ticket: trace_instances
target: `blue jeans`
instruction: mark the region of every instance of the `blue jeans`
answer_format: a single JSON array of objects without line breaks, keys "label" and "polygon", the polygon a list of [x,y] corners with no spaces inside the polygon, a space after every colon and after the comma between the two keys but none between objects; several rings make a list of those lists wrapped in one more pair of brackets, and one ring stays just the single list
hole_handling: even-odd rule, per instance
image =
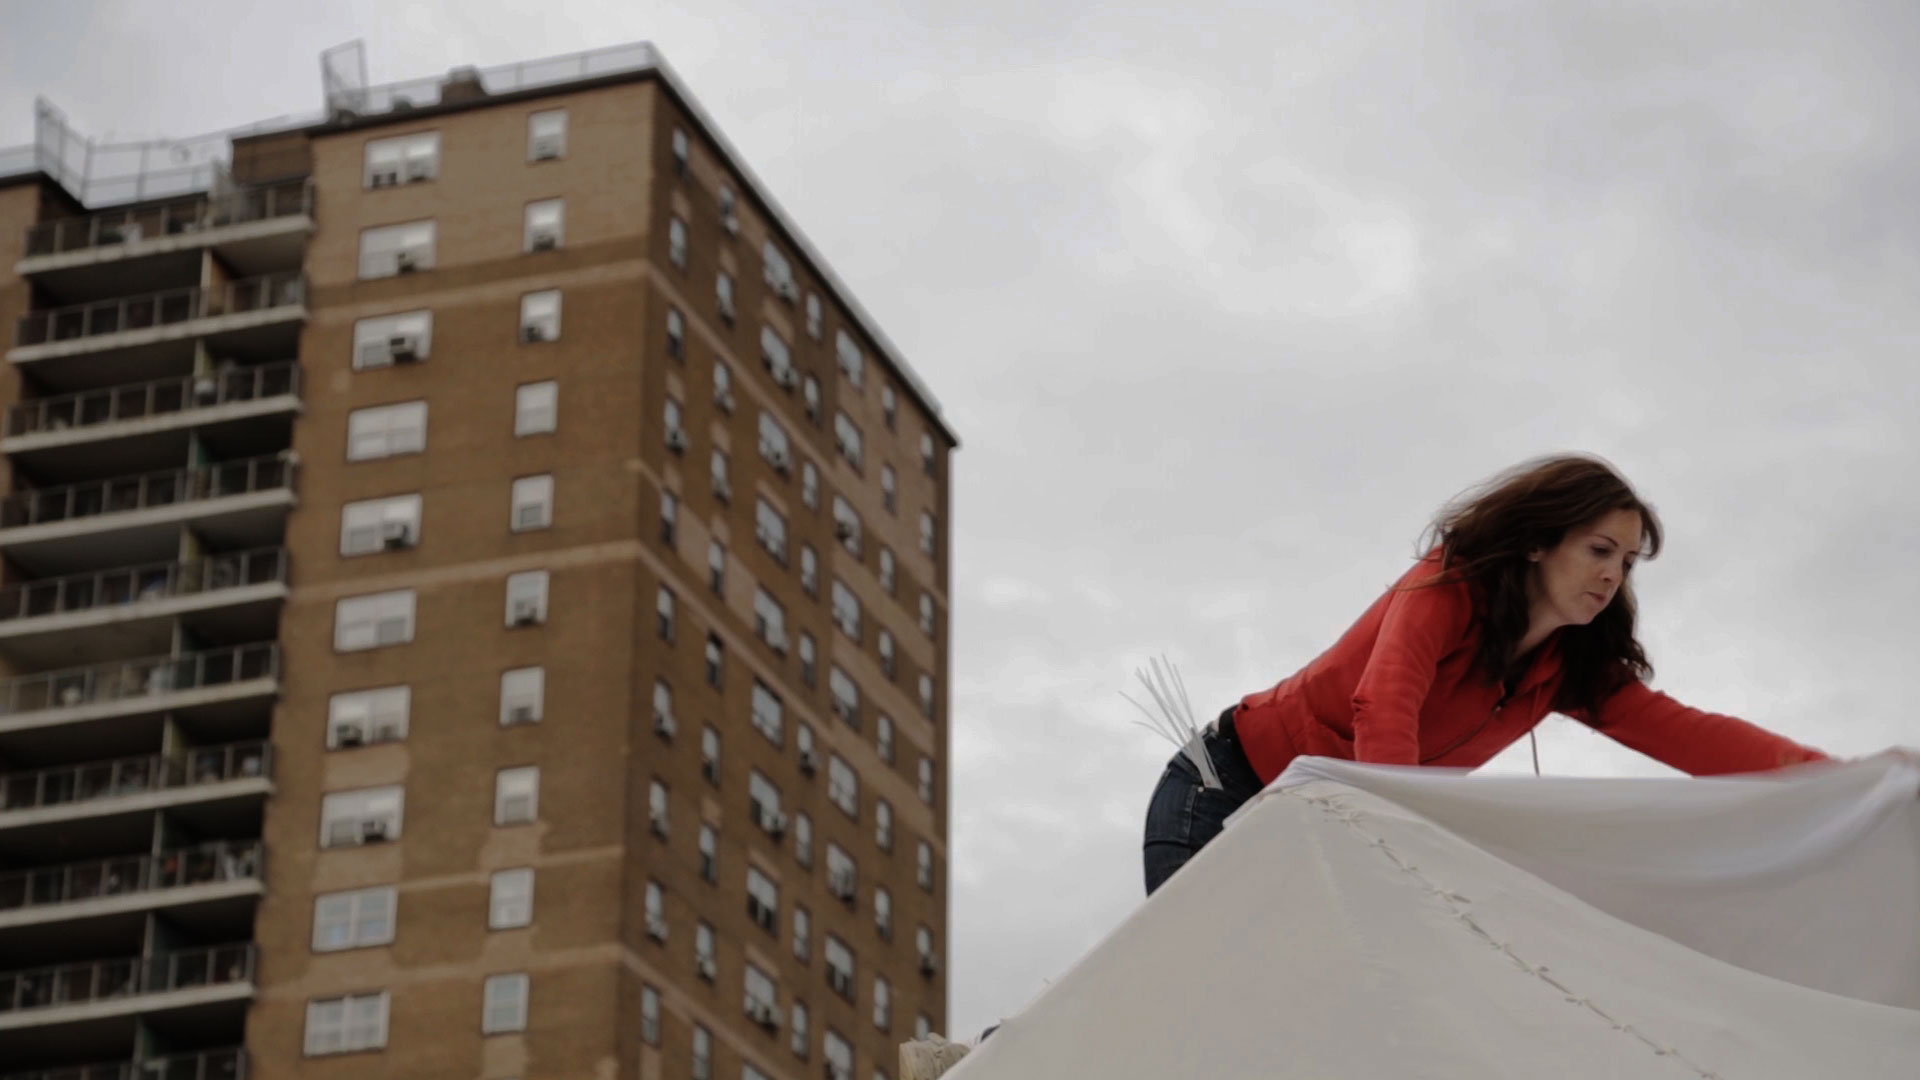
[{"label": "blue jeans", "polygon": [[1204,788],[1199,771],[1183,750],[1171,758],[1150,798],[1144,829],[1143,856],[1146,891],[1149,896],[1223,830],[1225,819],[1265,787],[1245,757],[1231,722],[1235,709],[1230,707],[1202,737],[1223,787],[1214,789]]}]

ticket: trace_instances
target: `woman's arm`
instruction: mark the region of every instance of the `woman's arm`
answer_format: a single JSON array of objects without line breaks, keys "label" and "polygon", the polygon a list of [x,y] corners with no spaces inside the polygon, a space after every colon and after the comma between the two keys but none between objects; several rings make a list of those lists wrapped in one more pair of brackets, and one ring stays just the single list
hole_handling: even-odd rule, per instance
[{"label": "woman's arm", "polygon": [[1442,657],[1459,643],[1469,627],[1473,615],[1471,593],[1465,584],[1456,583],[1396,590],[1388,596],[1382,621],[1352,698],[1355,761],[1366,763],[1417,765],[1419,761],[1418,720]]},{"label": "woman's arm", "polygon": [[1593,716],[1585,710],[1570,710],[1569,715],[1631,748],[1694,776],[1757,772],[1814,761],[1830,760],[1828,755],[1731,716],[1693,709],[1633,678],[1607,699]]}]

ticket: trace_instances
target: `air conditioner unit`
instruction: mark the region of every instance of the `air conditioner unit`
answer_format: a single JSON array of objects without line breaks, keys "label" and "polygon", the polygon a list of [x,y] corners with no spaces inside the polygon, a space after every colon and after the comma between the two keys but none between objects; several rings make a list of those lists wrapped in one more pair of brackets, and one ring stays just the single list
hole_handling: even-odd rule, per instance
[{"label": "air conditioner unit", "polygon": [[799,292],[795,283],[790,279],[782,279],[776,286],[776,292],[783,299],[790,303],[798,301]]},{"label": "air conditioner unit", "polygon": [[773,811],[767,815],[764,824],[765,829],[772,837],[779,838],[785,835],[789,823],[787,816],[782,811]]},{"label": "air conditioner unit", "polygon": [[655,732],[665,738],[672,738],[677,732],[677,722],[672,713],[656,712],[654,718]]},{"label": "air conditioner unit", "polygon": [[723,227],[728,234],[732,236],[738,236],[740,229],[740,223],[736,214],[728,213],[722,217],[722,223]]},{"label": "air conditioner unit", "polygon": [[716,402],[723,411],[730,413],[734,411],[736,407],[736,402],[733,394],[729,391],[722,391],[716,397]]},{"label": "air conditioner unit", "polygon": [[663,839],[667,838],[669,834],[669,826],[666,818],[657,815],[650,818],[651,831],[657,836]]},{"label": "air conditioner unit", "polygon": [[390,336],[386,346],[387,358],[394,364],[412,363],[421,358],[418,337],[409,333]]},{"label": "air conditioner unit", "polygon": [[919,960],[919,970],[922,975],[930,977],[937,973],[939,964],[936,957],[930,953],[921,953]]},{"label": "air conditioner unit", "polygon": [[538,605],[530,601],[520,601],[515,603],[512,612],[512,623],[516,626],[528,626],[537,624],[540,620]]},{"label": "air conditioner unit", "polygon": [[385,821],[377,819],[369,819],[361,821],[361,843],[373,843],[382,842],[388,839],[388,826]]},{"label": "air conditioner unit", "polygon": [[836,523],[836,538],[841,541],[848,541],[854,538],[856,534],[855,526],[850,522],[842,520]]},{"label": "air conditioner unit", "polygon": [[392,521],[381,524],[381,541],[384,547],[390,550],[411,547],[413,543],[411,528],[404,522]]},{"label": "air conditioner unit", "polygon": [[364,728],[359,723],[346,723],[338,726],[336,733],[336,744],[340,747],[354,747],[362,745],[365,740]]},{"label": "air conditioner unit", "polygon": [[403,274],[414,272],[417,268],[415,255],[408,251],[400,251],[395,253],[395,267],[396,273]]},{"label": "air conditioner unit", "polygon": [[809,749],[801,752],[799,758],[800,767],[803,773],[810,775],[815,773],[818,767],[818,760],[816,751]]},{"label": "air conditioner unit", "polygon": [[851,875],[843,871],[830,875],[829,889],[832,894],[842,899],[852,899],[856,891]]},{"label": "air conditioner unit", "polygon": [[699,976],[710,981],[717,977],[717,964],[712,956],[702,956],[697,959],[697,971]]},{"label": "air conditioner unit", "polygon": [[526,343],[537,343],[549,340],[544,326],[537,322],[530,322],[522,325],[522,340]]},{"label": "air conditioner unit", "polygon": [[790,462],[788,454],[785,450],[776,448],[770,451],[768,455],[769,462],[776,471],[786,475],[790,468]]},{"label": "air conditioner unit", "polygon": [[555,250],[558,246],[558,239],[556,235],[547,231],[542,231],[534,234],[531,240],[530,249],[534,252],[541,252]]},{"label": "air conditioner unit", "polygon": [[684,453],[689,445],[685,431],[676,427],[668,432],[666,440],[667,448],[677,454]]},{"label": "air conditioner unit", "polygon": [[561,146],[559,137],[549,135],[536,137],[532,140],[531,157],[534,161],[556,160],[561,157]]},{"label": "air conditioner unit", "polygon": [[647,932],[654,940],[664,942],[668,936],[668,928],[664,918],[657,915],[648,915],[647,920]]},{"label": "air conditioner unit", "polygon": [[767,636],[767,642],[775,652],[783,654],[787,647],[787,640],[783,630],[778,628],[771,628]]},{"label": "air conditioner unit", "polygon": [[730,486],[724,479],[714,482],[713,491],[716,497],[723,501],[729,501],[732,495]]},{"label": "air conditioner unit", "polygon": [[509,708],[507,719],[509,725],[516,725],[534,723],[538,718],[534,706],[530,704],[515,704]]},{"label": "air conditioner unit", "polygon": [[784,388],[790,390],[797,388],[800,381],[797,371],[789,366],[778,369],[775,375],[776,382]]}]

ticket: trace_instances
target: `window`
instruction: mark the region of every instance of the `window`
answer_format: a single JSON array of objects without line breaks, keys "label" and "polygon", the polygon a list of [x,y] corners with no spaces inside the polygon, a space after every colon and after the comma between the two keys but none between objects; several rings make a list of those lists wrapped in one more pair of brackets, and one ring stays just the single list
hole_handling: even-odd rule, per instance
[{"label": "window", "polygon": [[678,454],[684,453],[689,442],[683,425],[683,410],[680,402],[676,398],[669,397],[664,400],[663,411],[663,425],[665,433],[665,444],[669,451]]},{"label": "window", "polygon": [[876,727],[876,750],[882,761],[888,764],[893,764],[895,759],[894,738],[894,725],[889,715],[882,713],[877,716]]},{"label": "window", "polygon": [[798,385],[798,377],[792,366],[789,346],[771,326],[763,325],[761,336],[761,360],[778,384],[790,390]]},{"label": "window", "polygon": [[666,316],[667,340],[667,353],[673,358],[685,360],[685,326],[684,317],[678,308],[669,308]]},{"label": "window", "polygon": [[826,846],[826,863],[829,891],[852,907],[856,899],[858,882],[857,865],[854,859],[836,843],[829,841]]},{"label": "window", "polygon": [[[853,1080],[852,1046],[835,1031],[828,1029],[823,1037],[823,1055],[826,1060],[831,1080]],[[851,989],[846,996],[851,997]]]},{"label": "window", "polygon": [[670,219],[668,232],[670,261],[678,268],[685,269],[688,263],[688,234],[685,222],[676,215]]},{"label": "window", "polygon": [[425,132],[372,140],[366,142],[364,162],[364,186],[370,189],[431,180],[438,176],[440,137],[439,132]]},{"label": "window", "polygon": [[934,718],[935,707],[933,682],[930,675],[923,672],[918,676],[918,691],[922,712],[930,719]]},{"label": "window", "polygon": [[878,559],[878,575],[881,588],[890,595],[896,595],[896,560],[890,548],[880,548]]},{"label": "window", "polygon": [[897,482],[896,473],[890,463],[882,466],[881,477],[881,484],[884,508],[891,513],[897,513]]},{"label": "window", "polygon": [[338,749],[405,739],[409,727],[411,692],[409,686],[402,685],[366,690],[338,693],[330,696],[327,737],[327,749]]},{"label": "window", "polygon": [[803,772],[809,775],[813,774],[817,765],[814,733],[811,727],[804,722],[797,725],[797,737],[796,741],[800,759],[800,766]]},{"label": "window", "polygon": [[885,978],[876,975],[873,984],[873,1021],[876,1028],[883,1032],[891,1032],[891,990],[890,985]]},{"label": "window", "polygon": [[923,975],[932,975],[937,966],[937,959],[935,954],[932,933],[924,924],[916,928],[915,940],[920,969]]},{"label": "window", "polygon": [[316,953],[387,944],[393,941],[395,934],[397,892],[392,886],[321,894],[315,898],[312,948]]},{"label": "window", "polygon": [[745,1007],[748,1016],[760,1022],[767,1022],[774,1016],[777,1003],[777,990],[773,981],[766,973],[752,963],[746,963],[744,967],[743,975]]},{"label": "window", "polygon": [[675,128],[671,137],[671,147],[674,160],[676,173],[683,176],[686,174],[690,160],[690,146],[688,136],[683,129]]},{"label": "window", "polygon": [[810,1048],[809,1017],[807,1008],[803,1002],[796,1000],[791,1005],[791,1033],[790,1046],[793,1053],[803,1060],[807,1058]]},{"label": "window", "polygon": [[710,463],[711,489],[716,499],[723,503],[729,502],[731,497],[731,488],[729,470],[729,457],[725,451],[717,448],[711,452]]},{"label": "window", "polygon": [[891,851],[893,847],[893,816],[890,802],[884,799],[877,799],[875,809],[875,843],[883,851]]},{"label": "window", "polygon": [[434,220],[425,220],[365,229],[361,231],[358,261],[359,276],[363,281],[431,269],[435,263],[437,229]]},{"label": "window", "polygon": [[648,933],[655,941],[666,942],[668,935],[668,926],[664,913],[664,891],[657,881],[648,880],[645,888],[644,904]]},{"label": "window", "polygon": [[500,681],[500,726],[513,726],[541,721],[543,715],[544,683],[544,668],[539,666],[514,668],[503,672]]},{"label": "window", "polygon": [[861,610],[858,598],[844,582],[836,578],[832,587],[832,606],[834,622],[843,632],[857,643],[861,640]]},{"label": "window", "polygon": [[924,1013],[916,1014],[914,1036],[917,1041],[925,1041],[930,1038],[932,1027],[931,1019]]},{"label": "window", "polygon": [[401,835],[404,811],[404,789],[398,785],[329,793],[323,796],[320,845],[324,848],[352,846],[398,839]]},{"label": "window", "polygon": [[787,559],[787,526],[785,518],[764,499],[760,497],[756,504],[756,539],[778,563],[785,566]]},{"label": "window", "polygon": [[784,428],[771,413],[762,411],[759,422],[759,450],[761,455],[776,472],[786,475],[791,466],[791,453],[788,436]]},{"label": "window", "polygon": [[804,867],[811,867],[813,862],[812,823],[810,816],[804,812],[796,812],[793,817],[793,829],[795,840],[794,856],[797,862]]},{"label": "window", "polygon": [[511,530],[517,532],[544,529],[552,525],[553,477],[549,474],[516,478],[511,486]]},{"label": "window", "polygon": [[700,876],[709,883],[718,883],[717,848],[717,831],[711,823],[702,822],[698,837],[698,849],[700,861]]},{"label": "window", "polygon": [[833,701],[833,711],[843,722],[856,729],[861,725],[860,706],[860,693],[857,685],[838,664],[832,664],[829,670],[829,688]]},{"label": "window", "polygon": [[751,725],[777,746],[784,744],[783,705],[781,699],[756,678],[753,686],[751,702]]},{"label": "window", "polygon": [[717,785],[720,777],[721,749],[721,737],[718,731],[710,725],[703,725],[701,745],[702,771],[707,780]]},{"label": "window", "polygon": [[710,540],[708,556],[709,576],[709,589],[717,595],[724,595],[724,591],[728,561],[725,547],[717,540]]},{"label": "window", "polygon": [[937,538],[935,519],[929,511],[922,511],[920,517],[920,545],[922,552],[930,556],[935,555]]},{"label": "window", "polygon": [[735,400],[732,393],[732,375],[730,367],[722,360],[716,358],[713,370],[714,400],[717,406],[722,412],[730,414],[735,410]]},{"label": "window", "polygon": [[430,355],[433,320],[432,312],[427,309],[359,320],[355,323],[353,369],[358,370],[413,363],[427,359]]},{"label": "window", "polygon": [[723,687],[725,652],[724,645],[716,635],[709,633],[705,648],[706,676],[709,685],[717,689]]},{"label": "window", "polygon": [[529,115],[528,138],[528,157],[530,161],[556,160],[565,156],[568,125],[568,115],[566,109],[554,109],[535,112]]},{"label": "window", "polygon": [[418,493],[345,503],[342,509],[340,552],[342,556],[353,556],[392,550],[403,550],[417,545],[420,537],[422,498]]},{"label": "window", "polygon": [[810,373],[805,376],[803,383],[803,400],[807,418],[817,426],[820,419],[822,404],[822,396],[820,384],[816,377]]},{"label": "window", "polygon": [[734,325],[736,318],[735,291],[732,276],[724,270],[719,270],[716,276],[715,292],[717,313],[722,322],[730,326]]},{"label": "window", "polygon": [[828,985],[838,994],[849,1001],[853,1000],[854,994],[855,961],[852,951],[836,936],[829,933],[826,937],[823,954],[826,965]]},{"label": "window", "polygon": [[925,840],[917,841],[917,883],[922,889],[932,891],[934,883],[934,865],[931,847]]},{"label": "window", "polygon": [[653,717],[656,733],[670,741],[677,729],[677,723],[671,686],[663,679],[656,679],[653,690]]},{"label": "window", "polygon": [[924,756],[919,759],[918,766],[918,792],[921,799],[930,804],[934,801],[934,772],[932,760]]},{"label": "window", "polygon": [[806,298],[805,305],[805,317],[806,333],[815,340],[819,340],[822,334],[823,326],[823,317],[821,300],[818,294],[809,293]]},{"label": "window", "polygon": [[763,588],[757,588],[754,602],[756,634],[776,653],[784,654],[786,647],[786,638],[784,620],[784,609],[774,597]]},{"label": "window", "polygon": [[515,405],[514,434],[520,436],[555,432],[557,425],[557,382],[550,380],[520,385],[516,388]]},{"label": "window", "polygon": [[810,939],[811,935],[810,924],[810,912],[804,907],[795,904],[793,909],[792,922],[793,950],[795,958],[804,963],[810,961]]},{"label": "window", "polygon": [[703,1025],[695,1024],[692,1029],[692,1080],[712,1080],[712,1065],[713,1049],[711,1032]]},{"label": "window", "polygon": [[426,445],[427,427],[427,403],[423,400],[353,410],[348,417],[348,461],[361,461],[423,451]]},{"label": "window", "polygon": [[884,421],[889,430],[896,429],[897,413],[897,398],[893,387],[889,384],[881,387],[881,399]]},{"label": "window", "polygon": [[934,442],[931,434],[922,432],[920,445],[923,473],[932,477],[935,473],[935,451]]},{"label": "window", "polygon": [[676,601],[674,593],[664,585],[658,588],[656,605],[657,615],[657,634],[664,641],[672,643],[676,636]]},{"label": "window", "polygon": [[833,499],[832,510],[835,526],[835,536],[849,553],[857,559],[861,553],[861,522],[857,512],[844,497],[836,494]]},{"label": "window", "polygon": [[719,213],[723,226],[730,235],[737,235],[740,225],[737,213],[737,201],[733,188],[723,184],[718,187],[716,198]]},{"label": "window", "polygon": [[894,641],[890,631],[883,627],[877,632],[877,642],[876,646],[883,674],[889,679],[894,678],[897,670]]},{"label": "window", "polygon": [[864,379],[864,357],[858,343],[843,329],[837,332],[836,349],[839,368],[856,388],[862,387]]},{"label": "window", "polygon": [[549,575],[547,570],[517,572],[508,576],[506,583],[506,622],[509,627],[524,627],[542,624],[546,621]]},{"label": "window", "polygon": [[556,250],[562,246],[564,238],[564,199],[555,198],[531,202],[526,205],[524,216],[523,251],[529,253]]},{"label": "window", "polygon": [[676,543],[678,499],[672,491],[663,491],[661,497],[661,537],[662,543],[672,546]]},{"label": "window", "polygon": [[343,598],[336,602],[334,640],[335,651],[358,651],[410,642],[413,638],[415,622],[415,592],[408,589]]},{"label": "window", "polygon": [[503,826],[532,823],[538,818],[539,766],[522,766],[502,769],[497,772],[493,819],[494,826]]},{"label": "window", "polygon": [[819,591],[819,578],[817,553],[811,545],[802,543],[800,555],[800,581],[804,592],[808,595],[817,598]]},{"label": "window", "polygon": [[649,984],[643,984],[641,995],[641,1038],[650,1045],[659,1046],[661,1041],[661,1003],[658,991]]},{"label": "window", "polygon": [[532,916],[535,878],[533,868],[518,868],[494,872],[490,878],[489,929],[502,929],[530,926]]},{"label": "window", "polygon": [[530,987],[529,976],[523,972],[489,976],[484,983],[483,1034],[493,1034],[524,1031],[527,1025]]},{"label": "window", "polygon": [[754,824],[771,834],[777,835],[785,825],[785,818],[781,811],[781,793],[778,787],[757,769],[752,769],[749,776],[750,817]]},{"label": "window", "polygon": [[921,631],[929,637],[933,637],[935,632],[934,604],[931,597],[928,593],[922,592],[919,599],[919,622]]},{"label": "window", "polygon": [[820,480],[818,471],[812,461],[803,463],[802,474],[802,502],[808,509],[818,509],[820,498]]},{"label": "window", "polygon": [[379,1049],[387,1045],[389,994],[383,991],[312,1000],[308,1003],[305,1022],[304,1053],[311,1056]]},{"label": "window", "polygon": [[876,934],[883,940],[892,940],[892,911],[890,891],[881,885],[874,885],[874,906]]},{"label": "window", "polygon": [[[857,775],[848,763],[837,754],[829,754],[828,765],[829,786],[828,790],[829,800],[857,821],[859,810],[859,783]],[[830,857],[829,863],[832,870]]]},{"label": "window", "polygon": [[714,931],[708,923],[703,920],[696,925],[695,952],[697,969],[700,976],[710,982],[717,977],[717,960]]},{"label": "window", "polygon": [[777,926],[779,906],[779,891],[775,883],[757,868],[749,867],[747,875],[747,908],[750,918],[763,929],[777,935]]},{"label": "window", "polygon": [[797,301],[798,293],[794,280],[791,265],[770,237],[763,246],[764,277],[766,284],[772,288],[777,295],[790,302]]},{"label": "window", "polygon": [[667,785],[662,781],[657,778],[650,780],[648,798],[650,827],[655,834],[663,840],[670,836],[670,794]]},{"label": "window", "polygon": [[801,666],[801,676],[804,684],[811,687],[817,684],[817,660],[815,639],[809,632],[803,631],[799,633],[798,655]]},{"label": "window", "polygon": [[524,343],[554,342],[560,337],[562,301],[560,290],[543,290],[522,296],[520,317],[521,339]]}]

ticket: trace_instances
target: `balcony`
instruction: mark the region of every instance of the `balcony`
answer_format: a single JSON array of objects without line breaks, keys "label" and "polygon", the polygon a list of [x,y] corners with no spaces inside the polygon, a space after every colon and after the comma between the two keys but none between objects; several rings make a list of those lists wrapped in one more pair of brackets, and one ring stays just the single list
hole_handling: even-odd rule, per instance
[{"label": "balcony", "polygon": [[180,562],[152,564],[0,586],[0,654],[24,666],[41,667],[161,653],[171,646],[175,620],[181,620],[207,640],[260,640],[274,637],[280,604],[287,597],[287,552],[281,547]]},{"label": "balcony", "polygon": [[[213,286],[180,288],[26,313],[19,321],[10,358],[15,364],[32,364],[37,378],[73,388],[137,381],[173,364],[183,369],[197,338],[221,355],[288,356],[297,352],[298,327],[306,318],[307,283],[303,274],[289,271]],[[87,362],[48,366],[45,361],[88,354]]]},{"label": "balcony", "polygon": [[239,549],[263,547],[279,540],[286,511],[292,506],[294,465],[289,453],[55,487],[27,489],[0,499],[0,551],[33,574],[58,574],[106,564],[124,563],[129,556],[145,561],[161,561],[177,551],[179,526],[190,521],[206,542],[217,547]]},{"label": "balcony", "polygon": [[205,1011],[209,1006],[237,1004],[241,1010],[252,995],[257,949],[250,943],[181,950],[144,958],[129,957],[78,964],[0,972],[0,1032],[44,1025],[74,1025],[92,1030],[75,1033],[77,1042],[92,1043],[112,1029],[100,1022],[168,1011]]},{"label": "balcony", "polygon": [[196,731],[209,738],[242,738],[279,690],[279,646],[271,642],[260,642],[171,656],[154,656],[51,671],[0,680],[0,747],[14,760],[71,758],[87,749],[112,755],[121,748],[111,740],[134,740],[134,746],[152,746],[158,738],[163,713],[194,723]]},{"label": "balcony", "polygon": [[175,280],[197,280],[201,248],[210,248],[227,264],[243,274],[258,274],[299,265],[305,241],[313,228],[314,195],[311,181],[303,179],[250,188],[210,197],[202,195],[35,224],[27,229],[25,256],[14,268],[20,276],[38,276],[58,293],[85,292],[89,283],[117,280],[124,291],[129,275],[153,277],[172,270]]},{"label": "balcony", "polygon": [[207,916],[206,908],[223,904],[245,924],[246,901],[260,895],[263,848],[258,840],[214,842],[168,851],[158,855],[134,855],[0,874],[0,933],[59,921],[66,923],[103,918],[165,906],[181,917],[198,922]]},{"label": "balcony", "polygon": [[270,745],[263,740],[195,747],[176,753],[91,761],[28,772],[0,774],[0,826],[10,858],[51,862],[76,849],[134,849],[151,843],[154,812],[164,810],[176,824],[205,836],[257,835],[263,801],[270,792]]},{"label": "balcony", "polygon": [[237,1047],[135,1061],[69,1066],[0,1074],[0,1080],[246,1080],[248,1073],[245,1051]]},{"label": "balcony", "polygon": [[285,360],[22,401],[7,412],[0,450],[30,469],[55,467],[94,476],[130,471],[143,462],[186,459],[190,430],[228,456],[250,456],[289,444],[292,418],[300,411],[300,367],[296,361]]}]

